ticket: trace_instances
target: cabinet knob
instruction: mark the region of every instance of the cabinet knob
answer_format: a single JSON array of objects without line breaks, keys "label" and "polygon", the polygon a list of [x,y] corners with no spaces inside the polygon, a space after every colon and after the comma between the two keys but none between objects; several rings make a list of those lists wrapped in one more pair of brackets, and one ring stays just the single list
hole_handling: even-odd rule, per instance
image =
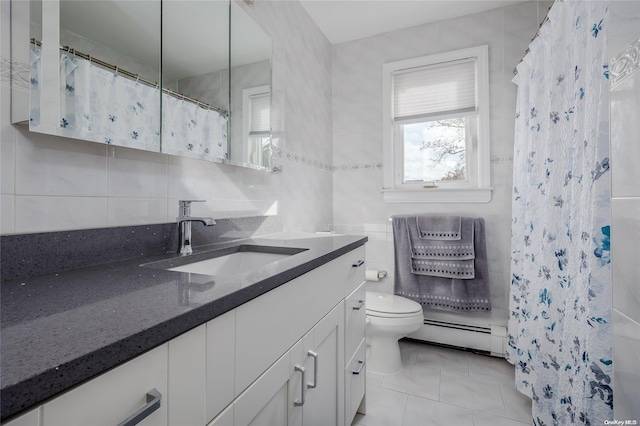
[{"label": "cabinet knob", "polygon": [[134,426],[138,424],[142,421],[149,416],[160,407],[161,403],[161,395],[159,391],[155,388],[146,393],[146,404],[122,422],[117,425],[120,426]]}]

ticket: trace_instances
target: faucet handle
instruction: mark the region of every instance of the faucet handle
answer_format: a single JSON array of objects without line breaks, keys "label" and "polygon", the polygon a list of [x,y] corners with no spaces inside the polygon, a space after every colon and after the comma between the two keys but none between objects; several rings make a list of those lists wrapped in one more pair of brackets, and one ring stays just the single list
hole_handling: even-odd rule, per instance
[{"label": "faucet handle", "polygon": [[180,200],[178,201],[179,205],[179,216],[190,216],[191,212],[191,203],[194,202],[206,202],[206,200]]}]

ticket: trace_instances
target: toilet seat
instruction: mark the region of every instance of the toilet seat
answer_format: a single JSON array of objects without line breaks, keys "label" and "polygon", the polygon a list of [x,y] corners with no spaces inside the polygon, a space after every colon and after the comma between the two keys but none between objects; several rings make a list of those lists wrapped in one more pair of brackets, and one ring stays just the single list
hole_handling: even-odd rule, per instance
[{"label": "toilet seat", "polygon": [[418,315],[422,316],[423,312],[420,304],[412,300],[402,297],[389,294],[368,291],[366,294],[366,314],[371,316],[385,318],[401,318],[412,317]]}]

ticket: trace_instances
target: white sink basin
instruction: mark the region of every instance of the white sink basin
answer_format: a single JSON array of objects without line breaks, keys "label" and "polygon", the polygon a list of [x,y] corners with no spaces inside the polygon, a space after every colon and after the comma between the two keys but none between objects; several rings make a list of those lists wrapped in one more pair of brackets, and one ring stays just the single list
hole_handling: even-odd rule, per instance
[{"label": "white sink basin", "polygon": [[290,257],[293,254],[288,254],[248,251],[241,251],[230,254],[188,264],[168,269],[168,270],[173,271],[192,273],[217,276],[235,276],[250,272],[259,269],[268,264]]}]

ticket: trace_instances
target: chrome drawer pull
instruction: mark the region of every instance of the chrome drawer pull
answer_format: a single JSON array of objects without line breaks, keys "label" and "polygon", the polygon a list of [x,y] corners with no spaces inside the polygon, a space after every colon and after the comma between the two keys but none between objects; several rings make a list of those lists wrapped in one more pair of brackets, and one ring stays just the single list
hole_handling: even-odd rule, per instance
[{"label": "chrome drawer pull", "polygon": [[294,405],[297,406],[303,406],[305,402],[305,369],[303,366],[297,365],[294,367],[295,371],[301,372],[301,399],[298,399],[294,401]]},{"label": "chrome drawer pull", "polygon": [[314,358],[314,379],[313,384],[309,383],[307,385],[308,388],[316,388],[318,380],[318,354],[315,352],[311,350],[308,351],[308,356],[310,356]]},{"label": "chrome drawer pull", "polygon": [[352,307],[354,310],[359,310],[365,306],[365,300],[358,300],[356,304]]},{"label": "chrome drawer pull", "polygon": [[362,371],[365,365],[365,361],[359,360],[358,359],[359,367],[357,370],[355,370],[351,372],[355,375],[359,375]]},{"label": "chrome drawer pull", "polygon": [[135,426],[149,416],[160,407],[161,403],[161,393],[154,388],[146,394],[146,404],[122,422],[117,425],[120,426]]},{"label": "chrome drawer pull", "polygon": [[363,260],[358,260],[358,261],[352,264],[352,267],[356,268],[361,266],[366,262]]}]

